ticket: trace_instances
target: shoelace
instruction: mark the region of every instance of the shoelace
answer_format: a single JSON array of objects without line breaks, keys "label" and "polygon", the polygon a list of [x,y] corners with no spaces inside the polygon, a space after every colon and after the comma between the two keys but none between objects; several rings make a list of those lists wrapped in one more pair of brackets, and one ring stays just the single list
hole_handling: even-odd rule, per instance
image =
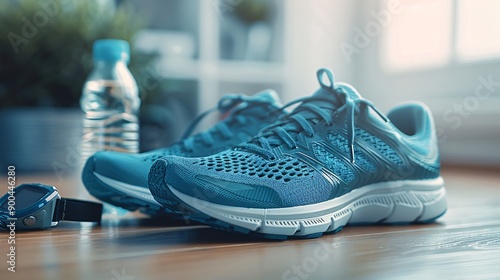
[{"label": "shoelace", "polygon": [[[276,124],[264,128],[261,134],[249,142],[236,146],[239,148],[248,150],[264,156],[270,159],[274,158],[272,151],[273,148],[284,144],[291,149],[297,148],[296,141],[293,136],[304,131],[306,137],[314,137],[314,130],[311,124],[320,121],[324,121],[327,126],[331,126],[333,122],[334,114],[338,115],[345,111],[346,113],[347,137],[351,162],[354,163],[355,116],[359,111],[361,105],[372,108],[385,122],[387,119],[371,102],[363,98],[351,98],[350,94],[344,89],[339,87],[335,87],[333,76],[329,70],[325,69],[320,69],[317,74],[319,82],[323,88],[327,88],[332,94],[331,98],[315,96],[299,99],[287,104],[282,108],[301,102],[301,103],[292,113],[282,116]],[[319,101],[327,102],[333,105],[330,112],[313,103]],[[323,84],[321,76],[326,74],[330,81],[330,86]]]},{"label": "shoelace", "polygon": [[[214,144],[213,134],[220,133],[225,139],[229,139],[233,137],[233,133],[229,127],[228,124],[235,121],[240,125],[245,125],[247,122],[247,117],[244,113],[247,109],[259,106],[271,105],[271,102],[267,99],[261,96],[248,96],[241,94],[230,94],[222,97],[215,108],[210,109],[199,115],[192,121],[181,138],[183,147],[189,152],[193,151],[196,140],[201,140],[204,145],[210,146]],[[217,111],[223,114],[229,113],[232,109],[233,110],[225,120],[219,122],[213,127],[205,131],[199,133],[191,137],[189,137],[200,122],[207,116],[212,113]],[[246,106],[242,106],[237,108],[241,103],[245,103]],[[276,108],[276,111],[281,111],[281,108]]]}]

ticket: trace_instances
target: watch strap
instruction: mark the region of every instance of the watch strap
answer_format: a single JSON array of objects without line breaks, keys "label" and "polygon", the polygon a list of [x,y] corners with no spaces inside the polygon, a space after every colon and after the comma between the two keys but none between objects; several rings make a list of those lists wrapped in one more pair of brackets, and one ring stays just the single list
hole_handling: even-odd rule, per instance
[{"label": "watch strap", "polygon": [[53,217],[53,221],[57,222],[62,221],[69,221],[92,222],[99,222],[101,221],[103,205],[99,203],[66,198],[62,198],[57,200]]}]

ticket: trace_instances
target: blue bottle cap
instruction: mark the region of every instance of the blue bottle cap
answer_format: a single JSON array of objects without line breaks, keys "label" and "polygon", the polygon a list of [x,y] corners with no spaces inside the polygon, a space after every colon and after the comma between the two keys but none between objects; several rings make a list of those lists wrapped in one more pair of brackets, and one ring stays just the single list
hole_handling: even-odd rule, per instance
[{"label": "blue bottle cap", "polygon": [[121,61],[125,61],[128,65],[130,56],[130,47],[128,42],[124,40],[114,39],[103,39],[101,40],[96,40],[93,45],[93,56],[94,60],[107,61],[112,62]]}]

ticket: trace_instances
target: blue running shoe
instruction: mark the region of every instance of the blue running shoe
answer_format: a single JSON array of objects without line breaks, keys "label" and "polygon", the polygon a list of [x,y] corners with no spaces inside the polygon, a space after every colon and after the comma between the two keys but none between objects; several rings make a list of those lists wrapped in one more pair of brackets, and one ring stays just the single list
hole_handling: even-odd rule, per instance
[{"label": "blue running shoe", "polygon": [[410,103],[396,107],[385,116],[370,101],[363,99],[353,87],[344,83],[334,83],[333,74],[325,69],[320,69],[317,74],[321,87],[313,96],[301,99],[301,103],[292,113],[282,115],[277,122],[263,129],[260,134],[251,140],[232,149],[211,156],[198,158],[167,157],[154,163],[149,177],[164,176],[165,185],[150,184],[150,190],[157,201],[162,201],[164,194],[173,194],[185,209],[189,210],[190,218],[218,228],[260,235],[264,237],[282,239],[293,237],[311,238],[320,236],[324,233],[338,231],[348,224],[398,224],[431,222],[443,215],[447,208],[443,180],[440,176],[440,164],[434,123],[430,110],[421,103]]},{"label": "blue running shoe", "polygon": [[[103,201],[132,211],[138,209],[144,213],[154,216],[171,213],[163,207],[152,197],[148,187],[148,173],[154,161],[168,155],[180,155],[186,157],[196,157],[214,154],[233,147],[238,144],[248,140],[255,136],[262,128],[276,121],[282,110],[277,94],[270,89],[251,96],[239,95],[225,95],[219,102],[218,107],[198,116],[191,124],[182,140],[168,147],[141,154],[131,154],[109,151],[98,152],[88,159],[83,170],[82,179],[85,186],[91,195]],[[202,118],[217,109],[222,113],[228,113],[227,117],[208,130],[188,137]]]}]

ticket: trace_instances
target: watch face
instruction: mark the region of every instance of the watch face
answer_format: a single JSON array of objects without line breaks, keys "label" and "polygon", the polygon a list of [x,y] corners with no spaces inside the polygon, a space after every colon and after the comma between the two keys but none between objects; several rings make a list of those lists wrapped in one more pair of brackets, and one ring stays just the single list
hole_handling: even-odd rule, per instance
[{"label": "watch face", "polygon": [[[15,209],[18,211],[30,206],[41,199],[45,195],[47,194],[47,191],[30,186],[28,186],[21,188],[15,188]],[[8,208],[8,199],[0,206],[3,210]]]}]

